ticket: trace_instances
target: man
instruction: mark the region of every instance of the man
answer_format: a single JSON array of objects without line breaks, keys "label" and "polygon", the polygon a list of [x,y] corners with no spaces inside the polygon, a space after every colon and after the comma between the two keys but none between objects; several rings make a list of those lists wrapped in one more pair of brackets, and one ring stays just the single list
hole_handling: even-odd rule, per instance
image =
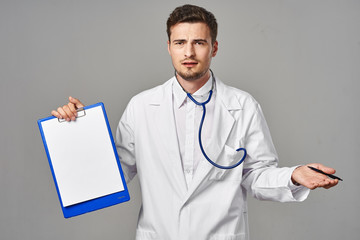
[{"label": "man", "polygon": [[[140,93],[131,99],[119,123],[116,136],[116,144],[127,183],[138,173],[143,199],[137,228],[136,239],[177,239],[181,240],[192,239],[200,240],[211,239],[248,239],[246,196],[248,192],[258,199],[284,202],[302,201],[307,197],[309,190],[319,187],[329,188],[336,185],[339,181],[330,179],[304,166],[289,168],[277,168],[277,155],[266,123],[259,104],[246,92],[227,86],[212,74],[210,67],[212,58],[216,56],[218,49],[216,20],[213,14],[199,7],[188,4],[174,9],[167,22],[168,50],[176,72],[175,76],[162,85]],[[247,154],[245,161],[239,166],[230,170],[226,170],[214,167],[206,159],[199,146],[198,131],[204,108],[195,104],[188,96],[189,92],[197,102],[206,102],[209,98],[210,92],[214,92],[205,107],[207,114],[202,129],[203,146],[208,157],[220,165],[229,166],[239,161],[244,153],[234,150],[240,147],[246,148]],[[52,112],[54,116],[68,120],[75,120],[77,108],[85,106],[78,100],[70,97],[68,104]],[[309,164],[330,174],[336,171],[319,164]]]}]

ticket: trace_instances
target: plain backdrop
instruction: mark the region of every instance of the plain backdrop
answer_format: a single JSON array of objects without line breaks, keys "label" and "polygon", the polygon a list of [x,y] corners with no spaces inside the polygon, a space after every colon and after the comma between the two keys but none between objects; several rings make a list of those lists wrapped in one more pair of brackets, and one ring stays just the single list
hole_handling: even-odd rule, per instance
[{"label": "plain backdrop", "polygon": [[[64,220],[36,120],[49,116],[52,110],[66,103],[69,95],[79,98],[87,105],[102,101],[105,105],[113,133],[130,98],[141,91],[162,83],[173,76],[173,70],[167,50],[166,19],[174,8],[187,2],[181,1],[104,1],[0,0],[0,86],[1,92],[0,153],[0,239],[8,240],[29,239],[43,240],[78,239],[118,239],[127,240],[134,239],[141,199],[140,188],[137,178],[129,184],[130,202],[69,219]],[[263,202],[249,198],[250,233],[253,240],[272,239],[325,239],[329,240],[348,239],[359,239],[360,191],[358,177],[360,146],[360,107],[360,0],[247,0],[217,1],[192,1],[214,13],[219,23],[219,51],[212,64],[213,72],[226,83],[251,93],[261,104],[280,158],[280,166],[290,166],[314,162],[319,162],[337,169],[337,174],[345,180],[331,190],[318,189],[312,192],[304,203],[285,203]]]}]

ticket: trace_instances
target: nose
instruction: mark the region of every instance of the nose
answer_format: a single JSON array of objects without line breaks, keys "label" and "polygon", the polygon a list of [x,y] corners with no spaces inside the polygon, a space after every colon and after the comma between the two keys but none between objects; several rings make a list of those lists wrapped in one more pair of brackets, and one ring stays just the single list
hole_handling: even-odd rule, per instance
[{"label": "nose", "polygon": [[186,43],[185,49],[185,53],[184,53],[186,58],[190,58],[195,56],[195,52],[193,44],[189,43],[187,45]]}]

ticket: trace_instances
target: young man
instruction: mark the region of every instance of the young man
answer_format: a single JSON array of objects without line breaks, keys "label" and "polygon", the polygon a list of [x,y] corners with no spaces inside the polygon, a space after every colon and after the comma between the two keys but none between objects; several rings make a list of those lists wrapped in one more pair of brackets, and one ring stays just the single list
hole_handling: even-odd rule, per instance
[{"label": "young man", "polygon": [[[216,20],[212,13],[194,5],[185,5],[174,9],[167,22],[168,48],[176,74],[162,85],[140,93],[131,99],[119,123],[116,136],[116,144],[125,176],[128,183],[137,173],[139,177],[143,200],[137,228],[136,239],[177,239],[181,240],[234,239],[248,239],[247,212],[246,196],[248,192],[258,199],[284,202],[302,201],[307,197],[309,190],[319,187],[329,188],[338,184],[337,180],[332,180],[304,166],[289,168],[277,168],[278,158],[266,123],[259,104],[246,92],[227,86],[212,74],[210,67],[212,58],[216,56],[218,49]],[[208,157],[218,164],[228,166],[238,162],[244,154],[235,150],[243,146],[247,151],[246,159],[242,164],[232,170],[225,170],[212,166],[206,159],[199,146],[198,131],[204,108],[195,104],[186,93],[190,93],[197,102],[208,102],[205,106],[207,115],[202,128],[203,147]],[[70,97],[68,104],[52,112],[54,116],[75,121],[76,109],[84,105],[78,100]],[[309,164],[330,174],[336,171],[319,164]]]}]

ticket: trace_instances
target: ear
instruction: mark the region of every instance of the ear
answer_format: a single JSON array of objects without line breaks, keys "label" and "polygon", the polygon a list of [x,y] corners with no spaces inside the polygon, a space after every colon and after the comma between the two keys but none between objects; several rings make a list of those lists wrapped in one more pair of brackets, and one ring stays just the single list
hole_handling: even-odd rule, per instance
[{"label": "ear", "polygon": [[214,45],[213,43],[212,56],[213,57],[215,57],[217,53],[218,49],[218,41],[215,41]]},{"label": "ear", "polygon": [[171,55],[170,46],[170,41],[169,40],[167,41],[168,51],[169,55]]}]

